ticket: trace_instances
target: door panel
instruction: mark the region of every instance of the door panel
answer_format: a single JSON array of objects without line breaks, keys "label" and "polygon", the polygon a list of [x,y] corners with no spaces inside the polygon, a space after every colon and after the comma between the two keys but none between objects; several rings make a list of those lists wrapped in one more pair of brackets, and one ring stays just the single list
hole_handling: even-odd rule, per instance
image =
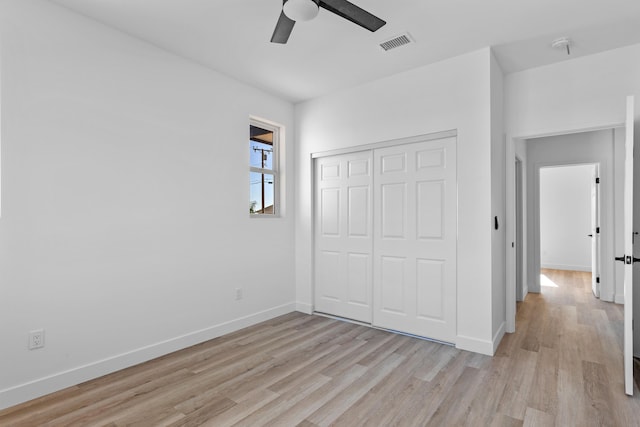
[{"label": "door panel", "polygon": [[444,198],[445,190],[443,181],[425,181],[417,183],[417,194],[416,215],[418,223],[417,239],[443,239],[444,227],[443,219],[444,217]]},{"label": "door panel", "polygon": [[323,236],[337,236],[340,232],[340,189],[332,188],[322,189],[320,203],[322,212],[321,215],[322,220],[321,225],[321,232]]},{"label": "door panel", "polygon": [[437,320],[443,320],[444,309],[443,305],[444,301],[442,291],[446,285],[444,279],[444,262],[435,260],[417,259],[417,280],[418,306],[417,315],[422,318]]},{"label": "door panel", "polygon": [[348,303],[359,305],[366,307],[370,307],[369,298],[370,292],[369,287],[371,286],[370,277],[370,272],[371,266],[369,254],[347,253],[348,283]]},{"label": "door panel", "polygon": [[369,211],[370,201],[369,202],[370,187],[368,186],[352,187],[348,188],[348,211],[347,215],[348,227],[348,233],[349,237],[370,237]]},{"label": "door panel", "polygon": [[318,274],[317,281],[323,284],[320,296],[321,299],[328,300],[335,302],[339,302],[341,293],[339,286],[341,279],[339,276],[340,270],[340,253],[333,251],[320,251],[317,257],[316,267]]},{"label": "door panel", "polygon": [[374,151],[374,165],[379,165],[379,170],[374,170],[374,211],[373,244],[374,252],[373,325],[455,343],[456,323],[456,237],[457,222],[456,167],[455,138],[441,140],[416,143],[385,148]]},{"label": "door panel", "polygon": [[380,211],[382,219],[382,236],[391,239],[405,239],[405,228],[407,204],[406,195],[406,183],[395,183],[391,184],[382,185],[381,190],[381,199],[382,206]]},{"label": "door panel", "polygon": [[315,169],[316,173],[315,242],[315,279],[314,302],[316,311],[370,323],[371,317],[372,222],[371,217],[371,151],[362,152],[316,159]]},{"label": "door panel", "polygon": [[393,314],[406,315],[406,305],[404,299],[404,293],[406,286],[405,280],[406,258],[383,256],[380,259],[381,283],[381,293],[378,299],[382,311]]}]

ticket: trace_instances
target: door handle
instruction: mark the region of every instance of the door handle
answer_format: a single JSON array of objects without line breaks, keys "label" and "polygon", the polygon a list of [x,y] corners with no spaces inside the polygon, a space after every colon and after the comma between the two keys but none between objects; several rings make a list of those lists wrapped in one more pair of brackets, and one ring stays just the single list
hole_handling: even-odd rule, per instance
[{"label": "door handle", "polygon": [[588,237],[593,237],[593,234],[588,234]]},{"label": "door handle", "polygon": [[620,257],[614,257],[615,261],[620,261],[626,264],[633,264],[637,262],[640,262],[640,258],[638,258],[630,256],[624,256],[624,255]]}]

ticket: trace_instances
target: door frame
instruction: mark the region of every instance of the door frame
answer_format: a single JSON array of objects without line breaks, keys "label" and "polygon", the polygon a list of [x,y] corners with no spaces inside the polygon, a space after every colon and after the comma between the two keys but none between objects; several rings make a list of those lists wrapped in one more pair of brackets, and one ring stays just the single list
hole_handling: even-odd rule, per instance
[{"label": "door frame", "polygon": [[524,286],[525,282],[525,276],[526,266],[525,261],[524,228],[525,220],[524,214],[525,210],[524,199],[524,164],[522,159],[516,153],[515,158],[515,213],[514,225],[515,229],[514,234],[515,238],[512,244],[514,250],[515,264],[515,271],[516,301],[524,301],[527,291]]},{"label": "door frame", "polygon": [[[506,271],[505,310],[506,314],[505,331],[509,333],[515,332],[516,328],[516,245],[516,177],[515,164],[517,156],[516,145],[527,140],[545,137],[570,135],[572,134],[624,128],[624,123],[619,122],[605,125],[573,129],[559,130],[521,135],[507,135],[506,142],[505,168],[506,178],[506,243],[507,250],[506,263]],[[523,286],[530,291],[539,291],[539,273],[536,283],[529,283],[531,268],[540,270],[540,254],[527,254],[527,258],[523,264]],[[529,222],[534,219],[525,216],[525,222],[523,230],[524,246],[526,249],[527,243]],[[539,175],[534,170],[533,174],[538,194],[538,203],[533,209],[538,212],[538,223],[539,221]],[[523,198],[528,207],[529,194],[526,189],[529,185],[528,181],[523,190]],[[539,226],[537,232],[538,245],[534,245],[539,250]],[[558,165],[570,163],[554,163],[544,166]],[[524,177],[527,181],[528,170]],[[609,172],[613,178],[613,171]],[[613,220],[615,228],[615,216]]]}]

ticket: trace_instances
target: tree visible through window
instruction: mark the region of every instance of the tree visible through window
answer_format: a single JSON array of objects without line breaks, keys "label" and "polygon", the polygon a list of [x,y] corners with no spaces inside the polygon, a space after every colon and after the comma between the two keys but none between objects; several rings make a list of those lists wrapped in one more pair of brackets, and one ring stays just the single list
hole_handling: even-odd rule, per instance
[{"label": "tree visible through window", "polygon": [[250,126],[249,150],[250,164],[250,199],[249,212],[253,215],[275,215],[277,212],[277,161],[278,129],[263,123],[252,120]]}]

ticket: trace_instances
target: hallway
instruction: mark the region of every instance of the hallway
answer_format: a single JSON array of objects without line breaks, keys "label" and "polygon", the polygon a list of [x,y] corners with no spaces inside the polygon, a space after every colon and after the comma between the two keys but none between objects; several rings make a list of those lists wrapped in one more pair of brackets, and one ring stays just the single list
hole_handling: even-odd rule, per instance
[{"label": "hallway", "polygon": [[525,301],[518,304],[516,333],[506,335],[497,352],[496,357],[510,357],[509,369],[516,381],[508,383],[505,398],[513,397],[514,411],[520,405],[524,405],[539,418],[540,424],[536,423],[530,425],[548,425],[553,422],[559,426],[615,425],[622,426],[640,426],[640,397],[636,388],[634,398],[628,398],[624,393],[622,349],[623,343],[623,306],[598,300],[591,292],[591,273],[543,269],[541,273],[541,294],[528,294]]}]

